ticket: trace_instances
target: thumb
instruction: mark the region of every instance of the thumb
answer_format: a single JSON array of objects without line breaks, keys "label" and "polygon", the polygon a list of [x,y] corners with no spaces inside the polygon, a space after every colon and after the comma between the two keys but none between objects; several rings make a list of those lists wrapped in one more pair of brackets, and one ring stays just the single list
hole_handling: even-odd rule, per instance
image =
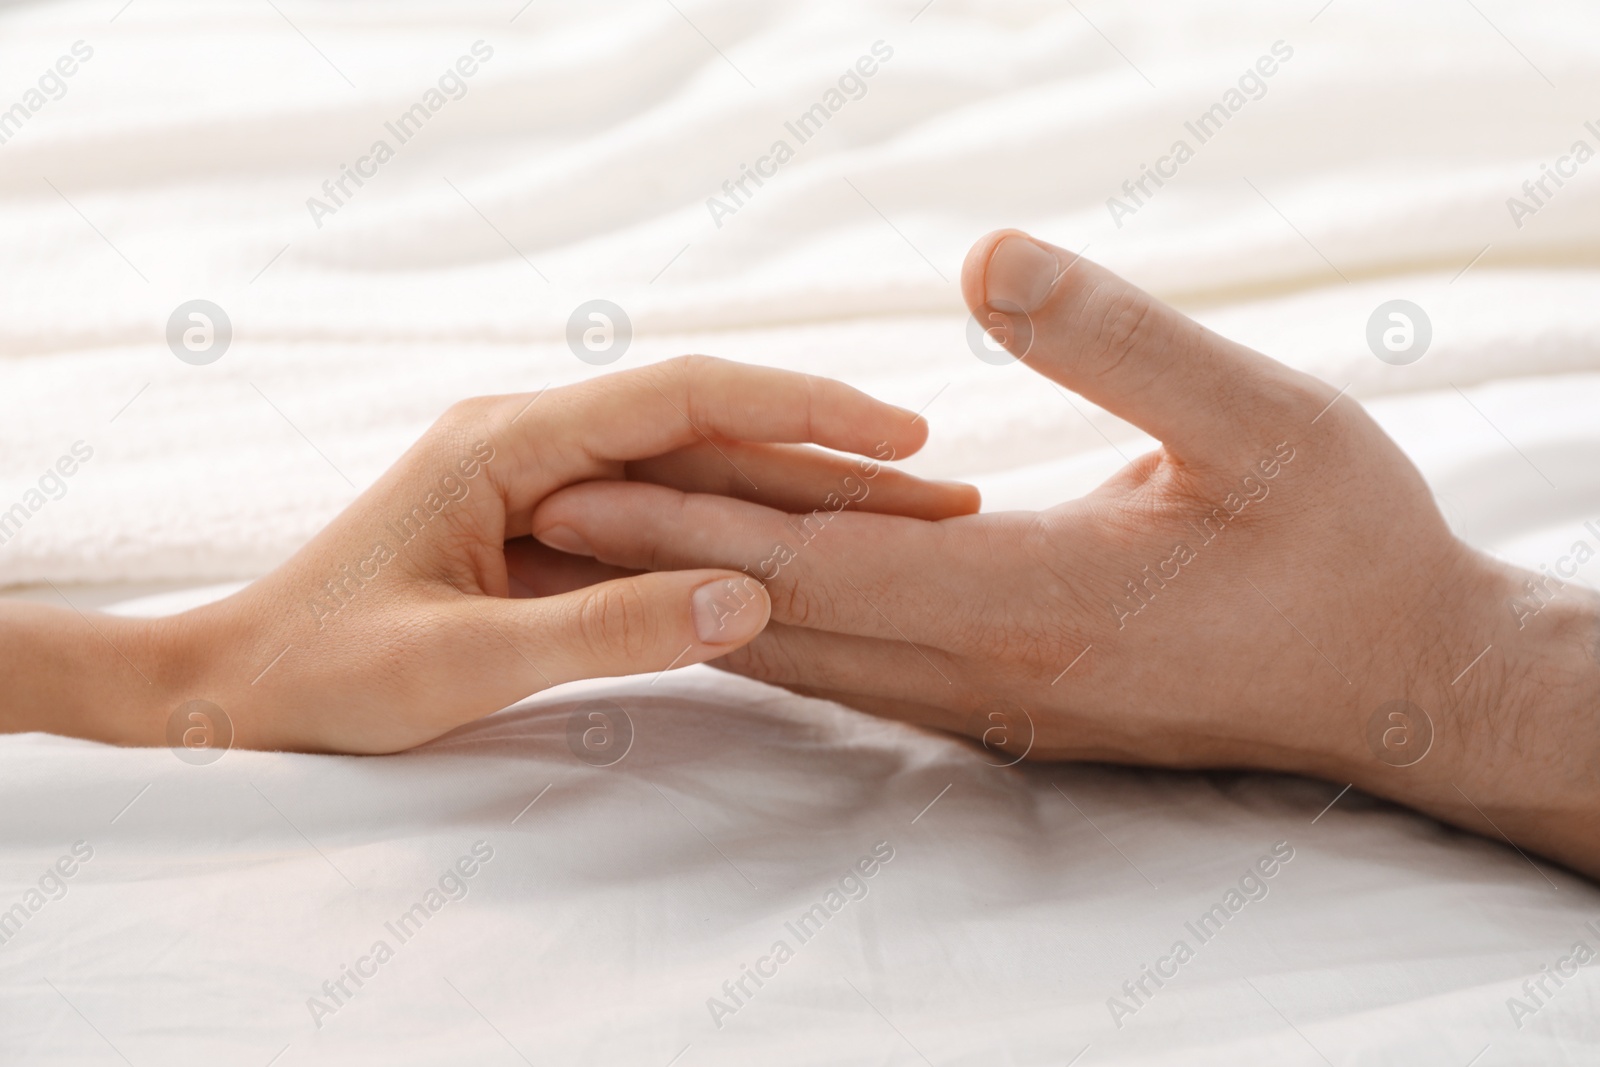
[{"label": "thumb", "polygon": [[1095,263],[1014,229],[987,234],[972,247],[963,265],[962,290],[975,317],[1018,358],[1033,369],[1152,434],[1174,452],[1192,459],[1218,458],[1218,450],[1269,431],[1262,426],[1262,414],[1302,406],[1293,402],[1302,398],[1313,413],[1328,400],[1321,384],[1241,345],[1225,339]]},{"label": "thumb", "polygon": [[520,675],[529,674],[527,692],[573,680],[656,672],[713,659],[749,642],[761,632],[770,617],[771,603],[763,585],[747,575],[723,570],[660,571],[615,579],[559,595],[527,600],[493,600],[493,608],[522,658],[512,657],[509,666]]}]

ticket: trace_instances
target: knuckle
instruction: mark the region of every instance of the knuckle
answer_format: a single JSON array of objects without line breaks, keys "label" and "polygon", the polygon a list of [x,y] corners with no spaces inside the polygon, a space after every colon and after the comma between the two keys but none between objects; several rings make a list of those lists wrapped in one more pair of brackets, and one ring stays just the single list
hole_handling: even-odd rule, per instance
[{"label": "knuckle", "polygon": [[697,423],[697,396],[707,376],[709,365],[719,362],[710,357],[696,354],[687,354],[669,358],[628,373],[635,374],[652,389],[663,397],[682,415],[686,415],[692,423]]},{"label": "knuckle", "polygon": [[680,365],[683,373],[690,378],[697,378],[709,372],[721,362],[713,356],[695,353],[679,355],[676,360]]},{"label": "knuckle", "polygon": [[457,400],[448,407],[423,436],[428,455],[438,462],[450,466],[471,441],[488,435],[503,398],[492,396],[475,396]]},{"label": "knuckle", "polygon": [[767,591],[772,603],[772,617],[790,625],[815,628],[826,628],[828,620],[823,605],[823,600],[813,592],[808,591],[802,581],[786,580],[767,584]]},{"label": "knuckle", "polygon": [[1089,294],[1084,304],[1085,322],[1090,346],[1096,357],[1096,365],[1090,369],[1098,378],[1116,374],[1128,357],[1143,345],[1155,306],[1153,298],[1133,286],[1100,286]]},{"label": "knuckle", "polygon": [[1352,472],[1364,468],[1373,440],[1383,432],[1357,400],[1320,381],[1298,374],[1273,384],[1258,407],[1262,447],[1294,448],[1290,455],[1303,455],[1300,467],[1310,466],[1343,483]]},{"label": "knuckle", "polygon": [[1346,412],[1352,405],[1344,402],[1345,398],[1330,405],[1334,392],[1323,382],[1297,377],[1293,380],[1280,385],[1275,406],[1282,410],[1287,420],[1293,420],[1294,424],[1309,426],[1312,419],[1316,418],[1318,425],[1329,423],[1336,425],[1346,420]]},{"label": "knuckle", "polygon": [[577,614],[577,631],[581,639],[589,649],[614,652],[629,658],[639,658],[655,645],[659,629],[655,616],[639,589],[631,581],[597,587],[580,602]]},{"label": "knuckle", "polygon": [[734,650],[720,658],[719,663],[727,669],[738,674],[762,680],[779,682],[801,678],[793,653],[775,634],[769,632],[759,636],[752,642]]},{"label": "knuckle", "polygon": [[710,356],[699,354],[684,354],[664,360],[655,365],[656,372],[667,384],[687,390],[692,388],[704,379],[720,361]]},{"label": "knuckle", "polygon": [[498,398],[490,396],[475,396],[458,400],[452,404],[438,421],[439,425],[455,428],[464,428],[474,426],[482,422],[498,402]]},{"label": "knuckle", "polygon": [[1277,389],[1283,402],[1317,412],[1326,407],[1332,396],[1327,383],[1304,374],[1293,374],[1276,383]]},{"label": "knuckle", "polygon": [[969,648],[976,650],[981,661],[990,666],[1000,665],[1006,672],[1025,677],[1051,678],[1063,667],[1062,650],[1073,646],[1075,639],[1065,628],[1050,624],[1039,627],[1026,624],[1019,620],[990,625],[965,625],[961,638]]}]

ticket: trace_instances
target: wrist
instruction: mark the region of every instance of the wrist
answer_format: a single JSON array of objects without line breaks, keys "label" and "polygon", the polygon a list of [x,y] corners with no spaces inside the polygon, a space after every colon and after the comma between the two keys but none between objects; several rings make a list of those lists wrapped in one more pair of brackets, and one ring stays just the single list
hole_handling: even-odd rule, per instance
[{"label": "wrist", "polygon": [[0,686],[7,695],[0,713],[0,727],[6,732],[40,731],[123,745],[162,745],[165,706],[169,699],[167,653],[153,620],[133,619],[24,602],[0,602]]},{"label": "wrist", "polygon": [[1514,842],[1592,874],[1600,873],[1600,778],[1594,769],[1600,764],[1600,646],[1600,598],[1580,585],[1554,583],[1545,576],[1508,568],[1515,589],[1499,604],[1505,663],[1491,699],[1473,710],[1471,724],[1476,728],[1471,761],[1461,769],[1454,790],[1461,805],[1459,822],[1484,832],[1489,821]]},{"label": "wrist", "polygon": [[1406,625],[1430,635],[1425,646],[1413,653],[1401,718],[1389,722],[1379,713],[1387,703],[1359,709],[1365,752],[1358,752],[1346,778],[1368,791],[1406,803],[1459,826],[1543,854],[1594,874],[1600,866],[1600,839],[1593,828],[1600,805],[1600,780],[1593,771],[1600,759],[1600,734],[1595,729],[1600,701],[1600,596],[1470,551],[1441,587],[1449,590],[1436,613],[1413,616]]},{"label": "wrist", "polygon": [[248,628],[237,624],[241,614],[229,609],[227,600],[174,615],[148,620],[147,637],[153,660],[159,664],[160,675],[155,687],[160,693],[159,721],[153,724],[154,739],[140,743],[173,747],[187,762],[206,763],[220,755],[195,751],[191,760],[189,750],[236,748],[235,722],[239,712],[239,691],[248,687],[247,666],[237,661],[242,651],[250,647]]}]

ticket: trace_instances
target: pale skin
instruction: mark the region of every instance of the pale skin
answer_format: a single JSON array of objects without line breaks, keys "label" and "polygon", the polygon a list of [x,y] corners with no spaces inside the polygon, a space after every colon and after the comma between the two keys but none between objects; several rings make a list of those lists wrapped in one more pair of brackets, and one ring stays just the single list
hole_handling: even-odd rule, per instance
[{"label": "pale skin", "polygon": [[528,537],[531,512],[552,492],[576,483],[627,478],[798,509],[850,485],[864,513],[881,509],[933,519],[975,511],[978,495],[970,486],[917,479],[878,462],[922,447],[928,429],[910,413],[827,379],[688,356],[540,394],[478,398],[458,403],[338,518],[278,569],[223,601],[159,620],[127,619],[15,601],[0,603],[0,729],[48,731],[127,745],[164,745],[183,738],[168,732],[173,712],[198,699],[218,706],[233,725],[235,747],[354,753],[403,751],[563,681],[674,669],[725,654],[757,635],[769,616],[764,588],[737,568],[690,568],[661,573],[594,575],[591,562],[553,553]]},{"label": "pale skin", "polygon": [[[922,421],[833,382],[702,359],[676,361],[533,396],[486,398],[460,404],[326,530],[278,570],[221,603],[153,623],[18,604],[0,605],[0,728],[45,730],[125,744],[164,744],[171,711],[188,699],[208,699],[230,713],[238,746],[366,753],[402,750],[564,680],[658,671],[700,661],[913,724],[970,735],[1016,756],[1189,768],[1240,767],[1293,771],[1357,786],[1600,877],[1595,711],[1600,693],[1600,610],[1574,587],[1542,587],[1536,614],[1510,610],[1536,576],[1485,557],[1451,535],[1419,473],[1355,402],[1324,383],[1215,335],[1091,262],[1012,230],[975,244],[961,279],[972,312],[1034,370],[1147,430],[1163,444],[1087,496],[1038,512],[976,514],[976,493],[800,445],[878,458],[911,454],[926,438]],[[1396,767],[1384,710],[1398,700],[1425,711],[1433,737],[1420,761]],[[388,529],[452,473],[470,489],[403,547]],[[314,601],[349,566],[362,582],[341,599]],[[471,478],[459,465],[482,441],[495,453]],[[374,557],[373,541],[396,540],[393,559]]]}]

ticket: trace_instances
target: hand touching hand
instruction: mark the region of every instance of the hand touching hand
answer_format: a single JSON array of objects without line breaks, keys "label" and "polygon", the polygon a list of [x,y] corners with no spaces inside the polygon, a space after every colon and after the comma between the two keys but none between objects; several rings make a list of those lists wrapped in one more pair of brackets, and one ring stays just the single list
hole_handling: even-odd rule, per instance
[{"label": "hand touching hand", "polygon": [[[282,567],[232,597],[167,620],[102,619],[94,624],[104,644],[70,613],[14,604],[0,614],[10,654],[0,657],[0,677],[11,697],[0,716],[5,729],[41,728],[132,744],[162,744],[170,712],[193,698],[215,703],[232,719],[236,746],[381,753],[410,747],[554,684],[582,678],[664,670],[716,657],[751,640],[767,622],[769,605],[762,587],[734,567],[633,574],[549,551],[527,537],[532,512],[549,493],[576,482],[636,478],[697,493],[728,493],[761,506],[800,510],[852,498],[854,507],[934,518],[975,511],[977,494],[968,486],[928,483],[880,466],[879,460],[916,451],[927,432],[914,416],[831,380],[691,356],[535,395],[481,398],[458,403],[348,509]],[[872,458],[864,461],[801,446],[801,441]],[[98,654],[80,662],[66,647]]]},{"label": "hand touching hand", "polygon": [[535,536],[556,525],[578,532],[598,560],[625,567],[748,567],[768,584],[774,621],[757,640],[718,661],[728,669],[907,721],[975,736],[1018,755],[1193,767],[1260,767],[1305,772],[1401,799],[1482,833],[1503,832],[1590,871],[1600,870],[1592,704],[1600,680],[1586,655],[1595,609],[1559,599],[1524,628],[1506,606],[1531,577],[1477,553],[1452,535],[1418,472],[1357,403],[1326,384],[1216,335],[1089,261],[1011,230],[982,239],[967,256],[962,285],[972,312],[1034,370],[1148,431],[1163,443],[1086,497],[1039,512],[928,518],[846,513],[801,545],[802,514],[660,486],[597,482],[554,493],[532,515]]}]

